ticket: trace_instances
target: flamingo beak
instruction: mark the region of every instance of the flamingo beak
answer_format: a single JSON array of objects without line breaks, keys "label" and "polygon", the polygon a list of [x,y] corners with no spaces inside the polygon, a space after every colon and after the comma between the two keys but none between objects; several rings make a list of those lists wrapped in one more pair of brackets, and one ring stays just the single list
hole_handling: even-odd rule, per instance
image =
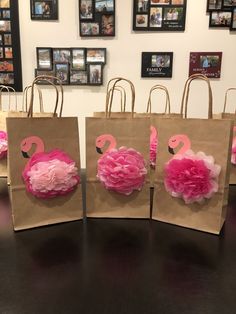
[{"label": "flamingo beak", "polygon": [[96,147],[96,149],[97,153],[102,154],[103,154],[103,153],[101,149],[102,148]]},{"label": "flamingo beak", "polygon": [[28,154],[26,152],[22,151],[22,154],[24,158],[30,158]]},{"label": "flamingo beak", "polygon": [[175,154],[174,149],[169,146],[168,145],[168,149],[169,153],[174,155]]}]

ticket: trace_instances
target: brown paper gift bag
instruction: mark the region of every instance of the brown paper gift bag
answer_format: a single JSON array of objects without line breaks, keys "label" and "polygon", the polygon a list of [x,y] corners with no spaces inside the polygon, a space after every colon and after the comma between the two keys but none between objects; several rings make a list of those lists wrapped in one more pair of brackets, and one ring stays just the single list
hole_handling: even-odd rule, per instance
[{"label": "brown paper gift bag", "polygon": [[[153,219],[160,221],[212,233],[219,234],[225,220],[228,194],[230,145],[232,138],[232,122],[229,120],[212,120],[212,93],[209,80],[205,77],[201,75],[193,75],[188,80],[185,86],[184,98],[185,110],[185,119],[171,119],[161,120],[158,129],[159,138],[158,149],[159,147],[156,174],[154,198]],[[209,119],[187,119],[187,107],[190,85],[193,80],[198,78],[203,80],[207,83],[209,91]],[[212,172],[206,166],[206,161],[203,166],[203,155],[195,155],[199,152],[203,152],[208,156],[213,156],[215,163],[221,167],[218,183],[218,191],[210,197],[206,192],[212,192],[213,188],[213,181],[209,185],[209,180],[210,173],[214,180]],[[193,167],[189,159],[186,166],[186,158],[183,154],[186,149],[191,149],[193,152],[193,159],[200,159],[199,165]],[[191,190],[191,195],[198,195],[200,200],[200,195],[205,197],[202,203],[194,202],[189,204],[184,201],[183,196],[189,201],[188,197]],[[169,146],[169,152],[177,154],[174,160],[171,155],[168,151]],[[220,170],[214,164],[214,173]],[[208,158],[208,163],[212,164],[212,160]],[[199,171],[201,165],[205,170]],[[208,186],[202,182],[208,182]],[[172,160],[177,163],[173,165]],[[189,150],[185,154],[190,154]]]},{"label": "brown paper gift bag", "polygon": [[[35,158],[35,152],[43,151],[42,147],[44,143],[44,152],[48,154],[51,151],[57,149],[64,151],[69,158],[73,160],[80,174],[80,162],[78,124],[77,118],[73,117],[65,118],[61,117],[62,113],[63,98],[62,96],[61,107],[59,117],[54,116],[53,118],[45,117],[33,118],[33,106],[34,88],[32,89],[30,106],[27,118],[7,118],[7,128],[9,140],[9,150],[10,188],[10,192],[14,230],[20,230],[64,222],[79,220],[83,218],[82,201],[82,194],[81,183],[74,190],[67,194],[48,199],[39,198],[27,191],[25,184],[22,178],[22,173],[26,166],[28,160],[22,156],[22,150],[25,156],[27,154]],[[39,78],[36,78],[32,85],[33,87]],[[55,106],[54,115],[57,110],[57,106]],[[44,75],[41,80],[44,78],[49,79]],[[27,149],[24,147],[29,143]],[[56,170],[60,173],[60,168]],[[30,171],[27,171],[28,176]]]},{"label": "brown paper gift bag", "polygon": [[[150,187],[148,183],[148,172],[146,175],[143,187],[140,191],[133,191],[130,195],[126,195],[106,189],[97,177],[98,166],[98,162],[102,156],[110,156],[106,158],[112,158],[106,151],[108,148],[109,142],[114,144],[117,149],[123,146],[134,149],[139,152],[146,161],[146,171],[148,171],[149,147],[148,139],[150,135],[149,126],[149,121],[146,119],[134,119],[132,113],[132,118],[111,118],[111,112],[107,112],[105,118],[86,118],[86,167],[87,171],[86,198],[87,217],[112,218],[150,218]],[[130,82],[132,94],[132,110],[134,113],[134,103],[135,97],[133,84]],[[127,177],[127,172],[131,170],[125,170],[126,166],[125,164],[121,171],[121,176]],[[101,137],[103,138],[105,146],[97,147]],[[111,169],[110,176],[110,180],[114,174]],[[98,153],[103,151],[103,155]],[[120,149],[117,153],[119,155]]]},{"label": "brown paper gift bag", "polygon": [[[118,81],[120,83],[128,83],[129,85],[129,89],[131,85],[131,92],[133,87],[132,86],[133,84],[130,85],[130,80],[124,78],[118,77],[117,78],[113,78],[108,82],[107,87],[106,97],[105,106],[105,111],[101,112],[94,112],[93,116],[96,117],[104,117],[106,116],[106,112],[111,112],[111,117],[114,118],[123,118],[123,117],[127,118],[131,118],[132,116],[132,112],[130,111],[126,111],[127,91],[127,86],[124,87],[120,85],[117,85]],[[121,104],[121,108],[120,111],[116,112],[110,110],[111,106],[113,107],[114,95],[115,91],[121,90],[121,97],[124,99],[120,101],[123,102],[123,106]]]},{"label": "brown paper gift bag", "polygon": [[[21,113],[17,111],[17,95],[14,89],[14,88],[8,86],[0,85],[0,131],[2,131],[6,132],[6,118],[9,116],[20,117]],[[0,194],[7,194],[7,178],[8,174],[7,165],[7,156],[1,159],[0,160]],[[2,95],[3,91],[7,92],[8,100],[7,110],[4,110],[3,106]],[[12,97],[11,99],[12,93],[14,96],[14,100],[12,103]]]},{"label": "brown paper gift bag", "polygon": [[[236,106],[235,108],[235,112],[233,113],[226,112],[227,103],[229,91],[236,91],[236,88],[228,88],[225,94],[225,98],[223,112],[218,114],[215,114],[214,117],[216,119],[230,119],[234,121],[233,130],[233,146],[232,148],[236,146]],[[229,183],[232,184],[236,184],[236,166],[235,164],[231,162],[230,176],[230,180]]]}]

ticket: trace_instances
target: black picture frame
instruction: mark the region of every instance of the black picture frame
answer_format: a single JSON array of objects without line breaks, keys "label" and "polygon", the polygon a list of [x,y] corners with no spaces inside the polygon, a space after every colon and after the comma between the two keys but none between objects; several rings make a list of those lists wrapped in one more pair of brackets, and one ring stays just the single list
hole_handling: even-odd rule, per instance
[{"label": "black picture frame", "polygon": [[64,85],[69,85],[70,80],[69,73],[69,64],[67,62],[61,63],[57,62],[59,63],[55,63],[55,77],[56,77],[62,81],[60,82]]},{"label": "black picture frame", "polygon": [[80,35],[82,37],[115,37],[115,0],[79,0],[79,13]]},{"label": "black picture frame", "polygon": [[141,77],[144,78],[156,78],[154,77],[163,78],[171,78],[172,76],[173,60],[173,52],[142,52],[142,60]]},{"label": "black picture frame", "polygon": [[209,25],[210,28],[229,28],[231,27],[232,19],[232,10],[222,10],[220,11],[212,11],[210,12]]},{"label": "black picture frame", "polygon": [[21,53],[20,36],[19,19],[19,15],[18,0],[13,1],[9,0],[2,3],[0,1],[0,9],[1,23],[0,32],[1,36],[0,45],[0,84],[9,86],[14,88],[18,92],[22,92],[22,76]]},{"label": "black picture frame", "polygon": [[[35,77],[43,75],[50,76],[55,76],[55,72],[54,69],[50,70],[47,70],[35,69]],[[43,80],[44,81],[37,81],[37,84],[42,85],[50,85],[50,83],[47,83],[47,82]],[[54,78],[52,81],[51,79],[52,83],[56,83],[55,82]]]},{"label": "black picture frame", "polygon": [[86,70],[86,49],[84,48],[71,48],[71,70],[84,71]]},{"label": "black picture frame", "polygon": [[236,31],[236,7],[235,7],[233,8],[232,9],[232,15],[230,29],[232,31]]},{"label": "black picture frame", "polygon": [[51,21],[58,20],[58,0],[48,0],[44,1],[38,0],[30,0],[31,16],[31,20],[38,20]]},{"label": "black picture frame", "polygon": [[52,70],[53,66],[52,55],[52,49],[48,47],[38,47],[36,48],[37,58],[37,69],[46,70]]},{"label": "black picture frame", "polygon": [[177,31],[184,31],[185,29],[186,16],[187,4],[187,0],[133,0],[133,31],[166,31],[170,32]]},{"label": "black picture frame", "polygon": [[88,72],[88,85],[93,85],[93,86],[97,85],[102,85],[103,83],[103,64],[101,63],[89,63],[87,64]]},{"label": "black picture frame", "polygon": [[222,10],[228,9],[232,9],[230,8],[236,7],[236,0],[223,0],[222,6]]},{"label": "black picture frame", "polygon": [[[107,55],[106,48],[102,48],[98,47],[94,48],[76,47],[58,47],[54,48],[50,47],[36,47],[37,63],[37,67],[35,70],[35,76],[40,75],[46,74],[55,76],[63,80],[63,85],[103,85],[103,70],[106,63],[106,57]],[[91,66],[96,64],[99,68],[99,74],[100,80],[95,82],[89,81],[89,77],[91,80],[91,75],[89,76],[89,71],[92,69]],[[2,47],[0,42],[0,55],[5,53]],[[48,60],[50,59],[49,54],[51,57],[51,64]],[[40,63],[40,57],[44,61]],[[55,84],[59,83],[55,80]],[[45,53],[46,55],[46,63],[45,60]],[[60,76],[66,76],[64,78]],[[44,83],[42,80],[42,86]],[[49,85],[46,82],[45,85]],[[1,68],[1,62],[0,65]]]},{"label": "black picture frame", "polygon": [[73,68],[70,72],[70,85],[87,85],[88,83],[88,73],[87,71],[73,70]]},{"label": "black picture frame", "polygon": [[106,64],[106,48],[87,48],[86,53],[86,59],[87,63],[99,63]]},{"label": "black picture frame", "polygon": [[207,12],[216,11],[221,11],[223,7],[223,0],[207,0]]}]

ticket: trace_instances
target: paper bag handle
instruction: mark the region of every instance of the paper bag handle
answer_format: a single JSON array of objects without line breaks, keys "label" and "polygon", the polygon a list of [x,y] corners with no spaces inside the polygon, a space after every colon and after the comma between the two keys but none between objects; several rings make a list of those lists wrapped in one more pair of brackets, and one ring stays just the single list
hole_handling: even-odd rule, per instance
[{"label": "paper bag handle", "polygon": [[[22,107],[22,111],[24,112],[28,112],[28,93],[31,88],[32,90],[32,85],[30,85],[26,87],[25,88],[23,92]],[[43,100],[41,88],[40,90],[37,85],[35,86],[38,93],[39,98],[40,112],[40,113],[44,113]]]},{"label": "paper bag handle", "polygon": [[[236,92],[236,88],[229,88],[226,90],[225,97],[224,106],[223,113],[227,112],[226,111],[227,101],[228,93],[233,90],[235,90]],[[235,108],[235,116],[236,114],[236,106]]]},{"label": "paper bag handle", "polygon": [[[121,86],[116,86],[115,89],[115,91],[119,91],[120,95],[120,109],[121,107],[120,111],[122,112],[126,112],[126,93],[125,89]],[[112,93],[112,88],[111,88],[108,93],[109,93],[109,99],[110,101],[111,91]],[[109,102],[109,111],[111,104],[109,100]]]},{"label": "paper bag handle", "polygon": [[61,105],[59,115],[60,118],[62,115],[63,106],[64,98],[64,93],[61,81],[59,78],[53,76],[45,75],[40,75],[42,76],[37,76],[34,80],[32,84],[31,95],[30,104],[28,113],[28,117],[32,117],[33,115],[33,108],[34,94],[34,90],[35,84],[39,81],[45,81],[47,82],[55,88],[56,92],[56,103],[55,108],[53,113],[53,117],[56,117],[57,115],[58,104],[59,98],[59,92],[57,86],[51,81],[53,80],[58,82],[60,88],[61,94]]},{"label": "paper bag handle", "polygon": [[135,97],[135,88],[133,84],[130,80],[124,78],[118,77],[119,78],[115,78],[109,81],[108,85],[113,80],[115,80],[115,82],[112,87],[111,89],[110,104],[109,109],[107,104],[106,109],[106,118],[111,116],[112,102],[113,102],[114,90],[117,85],[118,82],[123,81],[127,82],[129,84],[131,91],[131,115],[132,119],[134,115]]},{"label": "paper bag handle", "polygon": [[212,106],[213,100],[212,90],[211,88],[210,81],[205,75],[201,74],[192,74],[187,80],[184,87],[184,91],[183,93],[181,105],[181,113],[182,115],[184,110],[184,118],[187,118],[188,102],[190,89],[190,85],[193,80],[198,79],[202,80],[206,82],[208,86],[209,97],[208,110],[208,119],[212,119],[213,117],[213,108],[212,110],[213,104]]},{"label": "paper bag handle", "polygon": [[17,97],[16,92],[14,88],[10,86],[0,85],[0,110],[2,110],[2,91],[5,90],[7,91],[9,99],[8,104],[8,111],[11,111],[11,90],[14,93],[15,97],[15,106],[14,110],[17,111]]},{"label": "paper bag handle", "polygon": [[[164,113],[167,114],[167,113],[170,114],[170,98],[169,93],[166,87],[162,85],[156,85],[152,87],[150,91],[149,96],[147,107],[146,113],[150,113],[151,115],[152,111],[152,104],[151,99],[153,91],[158,90],[163,90],[165,92],[166,96],[166,100],[165,109]],[[168,109],[168,113],[167,111]]]}]

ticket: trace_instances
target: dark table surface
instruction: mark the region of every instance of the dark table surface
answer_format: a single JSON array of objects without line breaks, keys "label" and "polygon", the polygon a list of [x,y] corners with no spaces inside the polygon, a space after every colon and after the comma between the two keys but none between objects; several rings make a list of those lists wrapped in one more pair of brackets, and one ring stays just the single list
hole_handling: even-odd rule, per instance
[{"label": "dark table surface", "polygon": [[129,220],[92,219],[85,222],[75,222],[20,232],[14,234],[11,224],[9,202],[7,198],[0,200],[0,314],[64,313],[105,314],[170,314],[174,313],[199,314],[236,314],[236,187],[231,187],[228,216],[224,228],[220,237],[153,221]]}]

